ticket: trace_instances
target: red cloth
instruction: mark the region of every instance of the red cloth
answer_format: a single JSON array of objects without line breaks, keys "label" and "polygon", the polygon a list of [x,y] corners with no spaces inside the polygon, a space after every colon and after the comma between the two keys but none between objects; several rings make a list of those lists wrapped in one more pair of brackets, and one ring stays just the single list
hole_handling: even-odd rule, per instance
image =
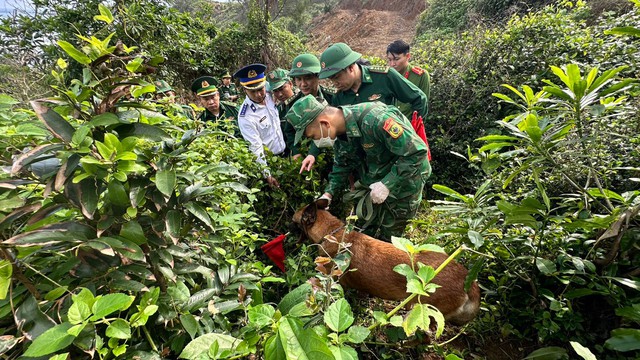
[{"label": "red cloth", "polygon": [[279,235],[278,237],[261,246],[261,249],[275,264],[279,268],[286,273],[284,263],[285,255],[283,247],[283,242],[286,236],[287,235]]},{"label": "red cloth", "polygon": [[425,129],[422,117],[417,115],[417,111],[414,111],[412,117],[411,124],[417,134],[425,143],[427,147],[427,153],[428,159],[430,162],[432,158],[431,155],[429,144],[427,138]]}]

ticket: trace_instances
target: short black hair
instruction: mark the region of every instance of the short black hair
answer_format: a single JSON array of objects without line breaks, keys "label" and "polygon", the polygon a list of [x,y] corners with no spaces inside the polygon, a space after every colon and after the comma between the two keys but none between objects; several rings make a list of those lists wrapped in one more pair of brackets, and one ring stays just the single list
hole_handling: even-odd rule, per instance
[{"label": "short black hair", "polygon": [[410,45],[404,41],[402,40],[396,40],[394,41],[388,45],[387,49],[387,53],[398,54],[405,54],[409,53],[410,49]]}]

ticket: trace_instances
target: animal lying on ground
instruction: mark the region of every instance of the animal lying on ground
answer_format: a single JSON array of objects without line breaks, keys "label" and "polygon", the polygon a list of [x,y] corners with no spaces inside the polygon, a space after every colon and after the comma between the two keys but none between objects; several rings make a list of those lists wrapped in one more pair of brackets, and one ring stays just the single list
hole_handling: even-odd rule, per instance
[{"label": "animal lying on ground", "polygon": [[[406,292],[406,278],[392,269],[399,264],[410,264],[409,255],[390,243],[384,242],[355,231],[344,233],[344,223],[314,203],[297,210],[292,219],[310,240],[320,245],[320,254],[333,258],[339,250],[340,246],[337,242],[352,244],[347,248],[351,255],[349,270],[339,280],[343,286],[363,291],[383,299],[400,301],[406,299],[410,294]],[[420,302],[430,304],[438,308],[448,322],[457,325],[462,325],[472,320],[479,311],[480,301],[480,288],[475,280],[467,292],[464,291],[464,282],[468,272],[466,268],[452,260],[431,282],[441,286],[428,297],[421,296]],[[417,254],[415,260],[435,269],[449,257],[443,253],[430,251]],[[418,301],[417,296],[413,303]]]}]

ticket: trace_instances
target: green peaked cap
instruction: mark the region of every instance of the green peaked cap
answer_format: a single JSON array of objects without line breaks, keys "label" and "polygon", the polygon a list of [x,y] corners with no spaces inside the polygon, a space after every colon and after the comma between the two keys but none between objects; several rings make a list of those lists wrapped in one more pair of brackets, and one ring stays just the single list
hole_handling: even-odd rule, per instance
[{"label": "green peaked cap", "polygon": [[217,81],[213,77],[209,76],[201,76],[193,81],[191,85],[191,90],[198,96],[210,96],[218,92],[217,86]]},{"label": "green peaked cap", "polygon": [[360,53],[353,51],[346,43],[335,43],[327,48],[322,54],[320,59],[321,65],[321,70],[319,76],[320,79],[325,79],[330,77],[354,63],[362,56]]},{"label": "green peaked cap", "polygon": [[289,76],[300,76],[310,74],[319,74],[321,70],[320,62],[316,56],[310,53],[306,53],[297,56],[293,61]]},{"label": "green peaked cap", "polygon": [[281,68],[277,68],[269,73],[267,77],[267,80],[269,84],[271,91],[274,91],[278,89],[282,86],[287,82],[291,80],[287,70]]},{"label": "green peaked cap", "polygon": [[286,118],[293,126],[296,132],[295,135],[294,144],[297,144],[303,136],[306,128],[310,123],[314,121],[319,114],[327,107],[318,101],[313,95],[310,94],[298,99],[287,113]]}]

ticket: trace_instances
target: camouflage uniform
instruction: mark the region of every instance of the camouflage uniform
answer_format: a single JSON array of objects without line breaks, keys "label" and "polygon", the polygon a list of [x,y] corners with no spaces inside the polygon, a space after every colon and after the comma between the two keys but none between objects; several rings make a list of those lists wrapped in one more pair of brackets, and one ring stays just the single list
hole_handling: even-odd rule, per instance
[{"label": "camouflage uniform", "polygon": [[[328,106],[331,102],[335,93],[333,90],[326,88],[322,86],[319,86],[318,91],[318,96],[316,96],[316,100]],[[305,96],[302,92],[298,92],[292,99],[287,100],[288,103],[285,112],[280,114],[281,119],[285,119],[286,114],[296,101]],[[309,154],[314,156],[316,160],[322,151],[315,144],[311,142],[309,146]],[[295,131],[292,126],[291,129],[295,134]],[[297,145],[294,146],[298,147]]]},{"label": "camouflage uniform", "polygon": [[199,120],[205,122],[209,122],[218,123],[222,120],[227,120],[231,122],[234,126],[234,133],[233,135],[237,138],[241,138],[241,134],[238,125],[238,115],[239,111],[237,106],[233,103],[220,101],[219,112],[217,116],[212,114],[209,110],[205,109],[199,116]]},{"label": "camouflage uniform", "polygon": [[[333,195],[348,185],[348,176],[353,170],[359,174],[361,184],[367,187],[375,182],[382,182],[389,190],[389,195],[383,203],[373,205],[375,217],[367,222],[368,226],[362,230],[365,234],[390,241],[391,236],[401,236],[409,219],[413,218],[420,204],[424,185],[431,172],[431,168],[427,158],[427,149],[425,144],[415,132],[411,124],[395,107],[376,102],[340,107],[345,117],[346,133],[337,137],[334,147],[335,161],[332,172],[329,176],[329,183],[325,191]],[[286,116],[296,129],[296,139],[302,137],[306,128],[325,107],[307,96],[296,104]]]}]

